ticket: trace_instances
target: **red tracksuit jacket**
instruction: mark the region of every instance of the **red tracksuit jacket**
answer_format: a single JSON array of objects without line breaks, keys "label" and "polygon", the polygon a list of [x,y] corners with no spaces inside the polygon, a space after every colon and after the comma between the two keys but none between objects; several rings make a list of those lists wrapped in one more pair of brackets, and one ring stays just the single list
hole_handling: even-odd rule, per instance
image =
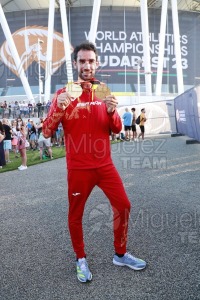
[{"label": "red tracksuit jacket", "polygon": [[116,110],[112,113],[108,115],[106,106],[104,102],[96,97],[94,90],[84,90],[81,96],[73,101],[71,103],[64,111],[57,107],[57,96],[65,90],[61,89],[56,94],[53,100],[47,117],[44,122],[42,130],[45,137],[51,137],[61,121],[64,130],[66,150],[66,156],[68,169],[88,169],[101,167],[106,165],[112,163],[111,156],[110,143],[109,132],[118,133],[121,131],[122,127],[121,119]]}]

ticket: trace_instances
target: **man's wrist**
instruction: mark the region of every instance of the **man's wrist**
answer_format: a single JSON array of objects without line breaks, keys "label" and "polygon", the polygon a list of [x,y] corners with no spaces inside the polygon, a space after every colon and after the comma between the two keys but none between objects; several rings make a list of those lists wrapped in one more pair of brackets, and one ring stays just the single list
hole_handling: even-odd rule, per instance
[{"label": "man's wrist", "polygon": [[63,108],[60,108],[57,104],[56,107],[54,111],[57,112],[64,112]]},{"label": "man's wrist", "polygon": [[113,116],[116,110],[115,108],[114,110],[110,112],[108,110],[107,112],[109,116]]}]

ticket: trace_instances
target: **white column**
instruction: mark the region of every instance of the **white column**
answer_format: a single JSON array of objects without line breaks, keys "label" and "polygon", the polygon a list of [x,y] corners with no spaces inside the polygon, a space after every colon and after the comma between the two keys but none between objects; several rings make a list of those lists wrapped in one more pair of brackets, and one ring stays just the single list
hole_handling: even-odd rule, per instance
[{"label": "white column", "polygon": [[16,66],[17,71],[21,80],[26,94],[28,99],[32,104],[34,101],[33,95],[31,90],[21,62],[20,58],[11,33],[6,19],[1,5],[0,3],[0,22],[5,36],[10,50]]},{"label": "white column", "polygon": [[147,0],[141,0],[140,3],[141,22],[142,28],[143,45],[144,53],[144,62],[145,74],[146,92],[147,95],[152,95],[151,78],[151,71],[150,52],[149,34],[148,15],[148,11]]},{"label": "white column", "polygon": [[140,104],[140,66],[143,62],[143,60],[139,59],[141,60],[137,60],[137,88],[138,92],[137,90],[138,100],[138,104]]},{"label": "white column", "polygon": [[71,59],[71,49],[70,45],[68,28],[67,19],[67,13],[66,9],[65,0],[60,0],[60,7],[62,26],[64,42],[65,54],[66,62],[66,66],[67,72],[68,82],[72,82],[73,80],[72,62]]},{"label": "white column", "polygon": [[166,25],[167,16],[168,0],[162,0],[162,4],[161,19],[160,29],[159,42],[159,48],[158,61],[157,74],[156,91],[156,95],[161,95],[162,79],[163,68],[164,56],[165,41]]},{"label": "white column", "polygon": [[48,26],[48,30],[47,49],[46,61],[45,76],[45,94],[44,98],[45,102],[48,102],[50,99],[51,89],[51,85],[52,67],[52,63],[53,45],[53,40],[54,24],[55,6],[55,0],[50,0],[49,3],[49,11]]},{"label": "white column", "polygon": [[181,54],[180,37],[179,24],[178,15],[177,0],[171,0],[172,12],[173,27],[174,39],[175,49],[176,65],[177,77],[178,93],[180,94],[184,92],[183,77],[182,65],[181,58]]},{"label": "white column", "polygon": [[90,30],[88,38],[89,41],[95,44],[97,30],[99,17],[100,8],[101,4],[101,0],[94,0],[93,5],[92,17],[91,21]]},{"label": "white column", "polygon": [[41,103],[41,95],[43,91],[43,82],[41,76],[41,48],[42,50],[41,44],[44,43],[42,40],[38,39],[38,76],[39,92],[39,103]]}]

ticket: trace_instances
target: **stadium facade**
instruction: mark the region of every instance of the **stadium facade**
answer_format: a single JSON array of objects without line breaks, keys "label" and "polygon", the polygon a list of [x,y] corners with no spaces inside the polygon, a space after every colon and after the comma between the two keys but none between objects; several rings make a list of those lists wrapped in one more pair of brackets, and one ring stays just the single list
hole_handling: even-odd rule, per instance
[{"label": "stadium facade", "polygon": [[[99,70],[97,75],[100,80],[107,82],[113,92],[122,92],[137,93],[138,89],[138,60],[143,60],[144,49],[141,24],[140,9],[135,7],[101,7],[100,11],[97,31],[96,36],[96,45],[100,53],[101,68]],[[22,65],[26,73],[33,94],[38,94],[38,56],[40,55],[42,79],[45,77],[45,71],[48,31],[48,10],[36,10],[32,11],[23,11],[6,13],[5,15],[21,60]],[[193,12],[179,11],[180,44],[184,89],[187,89],[195,84],[199,79],[199,53],[200,45],[199,34],[200,24],[199,13]],[[175,37],[173,28],[172,11],[168,10],[167,16],[162,77],[162,93],[178,93],[177,84],[177,79]],[[57,88],[64,85],[68,81],[66,67],[62,25],[60,11],[55,10],[54,26],[53,55],[52,66],[51,93],[54,93]],[[0,34],[0,77],[1,75],[0,86],[1,96],[8,95],[18,92],[18,94],[24,93],[20,79],[17,73],[7,41],[5,40],[5,36],[1,29]],[[67,10],[68,27],[71,46],[71,55],[74,46],[82,41],[87,40],[89,32],[92,13],[92,7],[73,7]],[[156,93],[156,86],[158,62],[161,14],[161,9],[148,9],[149,33],[149,37],[152,93]],[[144,63],[140,64],[140,89],[141,93],[145,93],[145,74]],[[44,42],[38,47],[38,38]]]},{"label": "stadium facade", "polygon": [[[101,6],[97,17],[97,27],[93,34],[93,38],[100,53],[99,57],[101,64],[96,77],[107,84],[113,93],[119,97],[119,113],[123,114],[125,106],[137,105],[138,112],[145,102],[149,122],[146,127],[148,133],[175,132],[177,128],[173,98],[198,84],[200,79],[199,63],[200,41],[199,37],[200,25],[199,12],[189,11],[178,11],[176,7],[170,7],[150,8],[144,7],[120,6]],[[3,13],[8,26],[7,31],[11,32],[11,39],[19,57],[19,65],[24,72],[25,78],[34,100],[38,102],[45,100],[48,74],[48,69],[51,69],[50,88],[50,99],[58,88],[62,87],[71,79],[77,79],[76,70],[72,69],[73,48],[82,41],[91,40],[92,18],[95,13],[94,6],[74,6],[55,10],[51,18],[51,9],[39,9],[14,11]],[[0,40],[0,102],[6,99],[11,100],[22,99],[30,100],[30,95],[27,95],[14,59],[13,52],[8,35],[6,40],[5,27],[1,17]],[[53,24],[52,43],[49,43],[49,31],[51,23]],[[52,61],[48,59],[49,45],[52,45]],[[66,33],[69,42],[66,46]],[[170,1],[173,5],[178,1]],[[101,1],[94,0],[94,4]],[[142,6],[146,2],[140,1]],[[160,79],[160,92],[158,87]],[[166,4],[169,1],[162,1]]]}]

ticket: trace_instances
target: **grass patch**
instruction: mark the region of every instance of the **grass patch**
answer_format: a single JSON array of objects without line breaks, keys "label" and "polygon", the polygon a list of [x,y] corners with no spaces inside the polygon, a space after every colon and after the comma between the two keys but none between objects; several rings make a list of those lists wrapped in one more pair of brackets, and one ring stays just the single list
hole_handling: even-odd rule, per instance
[{"label": "grass patch", "polygon": [[[39,151],[38,150],[34,151],[30,150],[27,150],[27,167],[41,163],[46,163],[44,162],[52,161],[49,158],[41,160],[40,159]],[[19,158],[15,158],[14,154],[11,150],[10,155],[10,157],[11,163],[7,163],[1,170],[0,168],[0,173],[3,173],[9,171],[17,170],[20,165],[21,165],[21,161],[20,154],[18,154]],[[65,157],[65,147],[57,147],[53,146],[52,148],[53,156],[54,159],[53,160],[56,159]],[[111,144],[113,144],[121,142],[120,140],[115,140],[117,141],[111,141]]]},{"label": "grass patch", "polygon": [[[27,167],[41,163],[44,163],[50,161],[52,160],[48,158],[46,159],[40,160],[40,155],[38,150],[33,151],[31,150],[27,150]],[[1,170],[0,168],[0,173],[6,172],[8,171],[17,170],[17,169],[21,164],[21,159],[20,154],[18,154],[19,158],[15,158],[14,153],[12,152],[10,152],[10,157],[11,163],[7,163]],[[65,147],[54,147],[53,145],[52,149],[53,155],[53,160],[56,159],[65,157]]]}]

